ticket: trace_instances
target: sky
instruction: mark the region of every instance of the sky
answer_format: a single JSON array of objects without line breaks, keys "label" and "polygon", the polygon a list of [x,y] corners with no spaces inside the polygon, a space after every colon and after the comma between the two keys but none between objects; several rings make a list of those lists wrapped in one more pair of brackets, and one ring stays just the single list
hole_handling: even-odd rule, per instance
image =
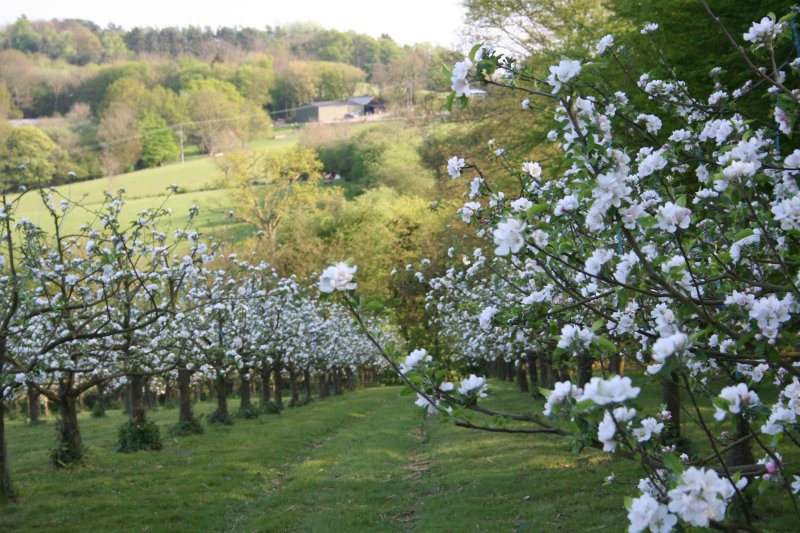
[{"label": "sky", "polygon": [[459,44],[458,31],[462,24],[463,9],[459,0],[253,0],[190,1],[170,0],[105,1],[91,0],[3,0],[0,12],[0,24],[5,25],[24,15],[31,19],[73,18],[88,19],[103,27],[113,23],[127,29],[137,26],[165,27],[170,26],[209,26],[215,29],[220,26],[236,26],[260,28],[296,22],[315,22],[322,27],[368,34],[378,38],[384,32],[401,44],[428,42],[448,46]]}]

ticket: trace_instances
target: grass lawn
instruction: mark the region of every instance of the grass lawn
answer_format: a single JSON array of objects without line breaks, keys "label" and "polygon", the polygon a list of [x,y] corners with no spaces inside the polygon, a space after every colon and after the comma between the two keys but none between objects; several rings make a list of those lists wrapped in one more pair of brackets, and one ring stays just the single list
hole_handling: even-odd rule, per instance
[{"label": "grass lawn", "polygon": [[[133,220],[141,210],[162,205],[171,208],[174,213],[171,223],[174,227],[184,227],[188,217],[188,209],[195,204],[202,210],[194,225],[197,230],[206,232],[226,223],[226,214],[230,206],[226,192],[219,188],[220,172],[214,158],[204,155],[188,157],[183,164],[177,163],[155,168],[137,171],[116,176],[57,186],[58,194],[53,196],[57,205],[62,196],[78,203],[82,206],[67,216],[63,230],[65,234],[75,233],[81,225],[93,222],[95,212],[101,207],[106,192],[115,193],[122,187],[126,190],[126,207],[123,212],[123,220]],[[49,214],[42,205],[39,195],[32,191],[23,197],[16,214],[18,218],[26,218],[49,230],[51,225]],[[292,146],[298,141],[298,135],[295,130],[279,131],[286,137],[256,140],[251,143],[252,148],[262,150],[282,150]],[[180,193],[167,198],[167,188],[173,184],[179,185]]]},{"label": "grass lawn", "polygon": [[[598,490],[608,473],[621,467],[598,453],[571,455],[557,439],[469,432],[423,416],[407,396],[400,396],[398,387],[360,390],[252,421],[240,420],[232,427],[209,427],[203,435],[164,440],[164,451],[123,454],[112,452],[117,427],[126,419],[120,411],[111,411],[106,419],[94,419],[81,413],[82,432],[90,453],[87,466],[58,472],[47,465],[47,452],[53,441],[54,421],[33,427],[12,420],[8,426],[12,476],[21,501],[2,509],[0,531],[365,531],[564,530],[619,530],[625,514],[619,489]],[[151,414],[166,435],[167,426],[177,418],[177,410],[161,409]],[[525,400],[507,385],[498,384],[512,404]],[[213,404],[198,404],[197,412],[210,413]]]},{"label": "grass lawn", "polygon": [[[225,531],[242,532],[265,531],[625,531],[628,525],[622,498],[636,493],[637,469],[633,463],[591,450],[578,454],[569,453],[566,441],[555,437],[499,434],[465,430],[434,418],[426,418],[396,386],[355,391],[255,420],[239,420],[232,427],[208,427],[204,435],[176,438],[164,437],[164,451],[123,454],[112,452],[117,427],[126,419],[120,411],[111,411],[106,419],[94,419],[81,413],[82,432],[90,453],[87,466],[58,472],[47,465],[47,452],[53,441],[53,420],[33,428],[16,419],[7,425],[12,478],[21,500],[4,508],[0,518],[0,531]],[[510,384],[493,381],[494,396],[487,403],[499,408],[520,410],[536,408]],[[770,531],[794,531],[791,513],[778,507],[764,511]],[[161,409],[150,414],[166,435],[166,428],[178,417],[175,409]],[[196,406],[196,412],[209,414],[215,406],[207,402]],[[619,483],[603,487],[604,479],[613,472]]]}]

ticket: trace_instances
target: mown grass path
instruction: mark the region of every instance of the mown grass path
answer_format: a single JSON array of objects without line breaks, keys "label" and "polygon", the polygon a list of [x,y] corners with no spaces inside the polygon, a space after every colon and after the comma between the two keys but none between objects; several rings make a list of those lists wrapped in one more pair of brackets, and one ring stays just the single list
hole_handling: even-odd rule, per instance
[{"label": "mown grass path", "polygon": [[[601,489],[604,478],[614,471],[620,478],[635,481],[631,465],[594,453],[570,454],[563,439],[471,432],[434,419],[425,420],[409,396],[400,396],[398,387],[360,390],[252,421],[238,420],[233,427],[209,427],[203,435],[174,439],[165,437],[163,451],[121,454],[111,451],[124,414],[113,410],[106,419],[81,418],[83,434],[90,453],[86,467],[57,472],[47,465],[47,449],[53,444],[53,421],[33,428],[12,420],[8,433],[13,475],[20,501],[1,510],[0,531],[224,531],[241,532],[264,531],[620,531],[627,528],[622,498],[632,487],[619,485]],[[489,401],[506,408],[533,407],[527,399],[506,383],[493,384],[499,394]],[[162,409],[150,414],[164,432],[177,416],[177,410]],[[212,404],[199,404],[197,412],[210,412]]]}]

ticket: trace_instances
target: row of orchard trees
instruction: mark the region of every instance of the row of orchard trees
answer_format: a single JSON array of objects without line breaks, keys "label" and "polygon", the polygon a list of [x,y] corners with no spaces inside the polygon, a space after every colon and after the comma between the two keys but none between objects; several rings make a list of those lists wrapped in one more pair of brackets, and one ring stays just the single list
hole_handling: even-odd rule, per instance
[{"label": "row of orchard trees", "polygon": [[[593,58],[565,59],[543,71],[480,45],[452,70],[452,100],[466,101],[476,80],[520,92],[520,121],[533,106],[552,106],[557,126],[548,137],[563,152],[563,165],[517,160],[500,146],[492,146],[493,158],[511,179],[485,174],[477,162],[452,157],[447,168],[452,178],[471,182],[460,215],[495,252],[466,251],[446,275],[430,281],[428,308],[445,339],[429,353],[413,351],[397,369],[418,393],[418,405],[455,418],[458,425],[494,431],[555,434],[568,438],[575,449],[593,447],[635,460],[643,468],[638,493],[627,505],[631,532],[693,527],[755,531],[777,498],[786,497],[782,510],[799,514],[800,471],[795,464],[800,446],[800,366],[796,360],[800,325],[800,152],[792,144],[799,107],[800,47],[793,13],[780,21],[771,15],[753,23],[745,34],[733,36],[720,23],[720,36],[735,46],[751,79],[736,88],[717,83],[712,94],[700,96],[679,79],[630,72],[628,57],[609,34],[598,42]],[[454,384],[452,370],[459,361],[472,371],[500,357],[533,368],[547,398],[542,414],[497,412],[480,404],[488,385],[476,374]],[[755,98],[772,101],[770,117],[746,116],[738,108]],[[661,407],[644,409],[637,399],[644,388],[663,390]],[[628,93],[603,74],[616,68],[634,84]],[[473,411],[507,419],[501,426],[477,421]],[[659,25],[647,24],[640,32],[655,44]],[[640,370],[633,377],[623,376],[623,366]],[[720,81],[724,73],[715,68],[709,75]]]},{"label": "row of orchard trees", "polygon": [[[58,443],[51,456],[57,467],[78,462],[85,456],[77,416],[79,398],[95,387],[100,391],[125,384],[128,388],[130,420],[120,431],[120,450],[131,450],[140,445],[161,446],[156,427],[146,421],[145,382],[155,379],[177,382],[180,406],[179,431],[201,431],[192,412],[193,389],[200,380],[215,380],[219,407],[212,420],[228,422],[227,395],[231,381],[241,382],[242,409],[250,410],[251,381],[259,375],[268,395],[270,378],[275,381],[276,401],[280,403],[283,378],[289,377],[293,403],[299,403],[298,383],[303,380],[308,398],[312,378],[319,378],[325,393],[330,380],[339,391],[342,381],[361,371],[375,375],[382,367],[373,360],[374,351],[359,336],[352,320],[336,305],[308,297],[306,288],[294,278],[280,278],[270,266],[238,260],[235,254],[223,255],[218,246],[205,245],[190,227],[171,227],[169,210],[157,208],[141,211],[129,224],[123,216],[124,195],[110,196],[96,213],[59,196],[55,190],[39,192],[52,223],[45,229],[13,214],[22,197],[3,199],[0,216],[3,249],[0,258],[0,400],[14,399],[27,389],[30,404],[37,405],[37,395],[43,395],[58,411]],[[3,408],[0,401],[0,499],[6,500],[12,496],[5,442]],[[90,221],[75,234],[65,234],[65,221],[74,215]]]}]

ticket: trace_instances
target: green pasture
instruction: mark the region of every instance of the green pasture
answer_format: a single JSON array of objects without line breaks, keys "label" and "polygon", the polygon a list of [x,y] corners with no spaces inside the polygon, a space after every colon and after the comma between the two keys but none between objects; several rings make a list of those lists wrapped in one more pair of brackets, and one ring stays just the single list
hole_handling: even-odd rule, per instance
[{"label": "green pasture", "polygon": [[[253,420],[239,420],[231,427],[207,427],[204,435],[177,438],[165,437],[168,426],[178,418],[177,409],[161,409],[150,414],[165,435],[163,451],[122,454],[112,451],[117,428],[126,420],[123,412],[110,410],[108,418],[96,419],[81,413],[82,433],[90,454],[86,466],[58,472],[48,465],[47,453],[54,440],[54,421],[29,427],[21,420],[9,421],[7,428],[12,475],[20,500],[6,507],[0,517],[0,531],[165,531],[348,531],[452,532],[473,531],[625,531],[628,525],[622,498],[635,494],[639,473],[634,463],[592,450],[571,454],[567,442],[559,437],[479,432],[458,428],[435,417],[425,418],[409,396],[401,396],[398,386],[360,390]],[[516,391],[511,384],[494,381],[488,405],[506,409],[541,409],[541,404]],[[769,531],[793,531],[792,514],[777,503],[761,508]],[[207,414],[215,407],[209,403],[196,404],[196,412]],[[642,397],[643,404],[658,405],[658,395]],[[606,477],[614,472],[617,482],[603,487]]]},{"label": "green pasture", "polygon": [[[220,188],[221,173],[213,156],[191,156],[185,162],[108,177],[57,186],[53,195],[55,205],[65,198],[78,204],[66,218],[62,227],[62,234],[76,233],[82,224],[92,224],[102,206],[106,192],[114,194],[123,187],[126,191],[123,221],[134,220],[140,211],[150,208],[163,206],[171,209],[173,213],[168,223],[170,227],[184,227],[188,221],[188,211],[194,204],[201,209],[195,221],[195,229],[204,232],[225,228],[230,203],[226,191]],[[52,227],[52,221],[37,192],[32,190],[22,197],[16,214],[17,218],[26,218],[50,231]],[[250,147],[261,150],[281,150],[289,147],[297,142],[298,136],[295,130],[278,131],[280,138],[254,140]],[[173,184],[179,187],[179,194],[169,193],[168,188]]]}]

